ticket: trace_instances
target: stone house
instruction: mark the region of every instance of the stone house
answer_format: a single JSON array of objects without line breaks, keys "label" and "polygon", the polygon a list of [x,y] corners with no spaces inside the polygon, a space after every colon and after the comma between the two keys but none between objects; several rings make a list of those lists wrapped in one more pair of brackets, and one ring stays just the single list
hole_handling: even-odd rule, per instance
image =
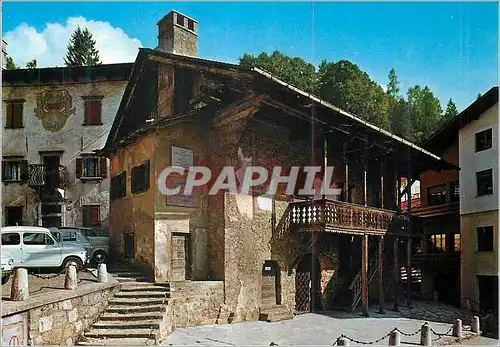
[{"label": "stone house", "polygon": [[433,135],[428,144],[429,149],[433,150],[460,166],[460,171],[449,171],[442,183],[451,182],[453,185],[441,190],[442,202],[446,196],[452,197],[454,223],[447,226],[454,230],[455,238],[446,243],[446,247],[460,250],[460,276],[458,281],[460,290],[460,302],[463,307],[484,311],[492,310],[496,314],[498,305],[498,157],[498,87],[493,87],[464,110],[454,119]]},{"label": "stone house", "polygon": [[9,70],[3,72],[2,85],[3,102],[2,107],[3,120],[2,139],[2,225],[85,226],[108,231],[109,187],[108,162],[106,158],[97,156],[93,151],[104,146],[130,74],[133,64],[112,64],[92,67],[67,67]]},{"label": "stone house", "polygon": [[[218,280],[224,282],[224,310],[233,321],[252,320],[268,316],[277,309],[284,318],[295,312],[314,310],[348,302],[354,310],[360,301],[367,315],[369,291],[376,294],[383,310],[384,293],[394,294],[396,307],[400,291],[398,262],[406,246],[412,249],[407,211],[399,211],[401,194],[397,194],[402,176],[411,179],[430,169],[438,170],[455,168],[437,156],[282,81],[263,70],[197,58],[197,22],[173,10],[159,22],[158,49],[140,49],[108,139],[100,153],[110,159],[111,192],[110,199],[110,238],[117,259],[124,259],[144,269],[155,282]],[[252,194],[239,194],[230,189],[210,195],[210,188],[224,167],[242,169],[250,165],[262,166],[270,172],[277,166],[282,166],[281,176],[291,172],[291,167],[316,165],[322,167],[333,166],[332,181],[341,191],[340,195],[326,196],[287,190],[286,184],[280,182],[277,194],[267,195],[268,181],[252,188]],[[212,173],[211,181],[189,194],[164,195],[160,186],[174,187],[185,185],[187,172],[165,176],[161,173],[168,167],[190,168],[195,166],[207,166]],[[307,178],[301,170],[296,178],[304,187]],[[369,288],[369,282],[378,277],[378,287]]]}]

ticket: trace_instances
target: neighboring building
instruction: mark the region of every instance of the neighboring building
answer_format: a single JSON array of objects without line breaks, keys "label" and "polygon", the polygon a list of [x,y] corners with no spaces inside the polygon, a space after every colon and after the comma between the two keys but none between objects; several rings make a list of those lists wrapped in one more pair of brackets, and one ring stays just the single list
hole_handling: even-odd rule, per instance
[{"label": "neighboring building", "polygon": [[94,154],[94,150],[101,148],[105,142],[129,77],[133,64],[114,64],[89,67],[24,69],[4,71],[2,79],[3,113],[2,146],[2,225],[44,225],[87,226],[106,231],[108,224],[109,196],[109,181],[107,159]]},{"label": "neighboring building", "polygon": [[[403,256],[408,238],[406,215],[398,213],[396,183],[399,177],[418,177],[423,171],[450,169],[454,166],[415,145],[365,122],[353,115],[287,84],[263,70],[196,58],[196,26],[192,19],[172,11],[159,22],[159,50],[140,49],[127,87],[105,146],[100,153],[110,158],[111,193],[110,212],[110,241],[118,259],[123,259],[142,267],[154,281],[175,283],[194,280],[185,287],[196,293],[203,290],[203,280],[224,281],[224,303],[214,302],[211,308],[218,322],[253,320],[279,313],[281,318],[290,317],[292,313],[333,307],[337,303],[350,305],[353,310],[361,300],[364,313],[368,314],[368,296],[374,294],[368,287],[371,280],[377,278],[388,299],[399,296],[399,258],[390,252],[399,245]],[[280,183],[277,195],[266,196],[268,182],[253,188],[250,196],[229,190],[209,195],[211,184],[226,165],[238,168],[235,181],[249,164],[263,166],[271,172],[275,166],[282,166],[284,175],[293,166],[308,166],[312,164],[334,166],[333,180],[341,192],[340,196],[320,196],[288,191]],[[170,166],[182,167],[205,166],[211,168],[212,178],[209,185],[194,189],[191,195],[163,195],[158,184],[172,188],[185,184],[186,174],[171,174],[163,180],[161,173]],[[186,313],[185,325],[193,324],[192,312]],[[197,319],[210,313],[196,311]],[[210,302],[209,293],[203,293],[203,300]],[[304,174],[299,172],[298,182],[304,182]],[[385,276],[375,276],[379,268]]]},{"label": "neighboring building", "polygon": [[7,67],[5,67],[7,56],[7,50],[6,46],[7,46],[6,40],[5,42],[2,38],[2,53],[1,62],[2,70],[3,70]]},{"label": "neighboring building", "polygon": [[[453,170],[439,174],[433,173],[425,173],[421,176],[422,192],[422,208],[413,212],[423,220],[425,238],[432,237],[426,244],[436,250],[440,249],[441,259],[433,265],[439,274],[445,271],[448,275],[435,275],[435,289],[439,290],[445,298],[455,297],[452,285],[460,289],[460,302],[463,307],[484,311],[492,310],[497,313],[498,297],[498,157],[498,87],[494,87],[473,103],[431,137],[425,147],[438,154],[450,162],[460,166],[460,171]],[[460,277],[457,281],[456,262],[456,255],[460,250]],[[452,262],[443,263],[446,258]]]}]

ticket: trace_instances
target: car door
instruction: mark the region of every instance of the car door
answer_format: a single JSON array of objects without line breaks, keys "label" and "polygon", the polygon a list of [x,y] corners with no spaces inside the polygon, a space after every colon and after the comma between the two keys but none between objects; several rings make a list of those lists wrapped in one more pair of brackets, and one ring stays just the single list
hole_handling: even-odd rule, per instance
[{"label": "car door", "polygon": [[21,244],[21,236],[19,232],[9,232],[7,233],[2,233],[1,238],[1,248],[2,254],[8,254],[14,261],[13,267],[21,266],[23,260]]},{"label": "car door", "polygon": [[22,238],[23,244],[23,255],[24,257],[23,262],[24,266],[31,267],[59,267],[62,261],[61,247],[53,238],[50,234],[46,233],[25,231]]}]

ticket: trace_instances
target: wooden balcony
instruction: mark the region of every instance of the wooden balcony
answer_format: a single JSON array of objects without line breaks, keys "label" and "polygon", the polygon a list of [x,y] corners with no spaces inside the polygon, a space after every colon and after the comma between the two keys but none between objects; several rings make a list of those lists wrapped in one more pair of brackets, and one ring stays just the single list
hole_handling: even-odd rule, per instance
[{"label": "wooden balcony", "polygon": [[63,189],[67,188],[70,184],[69,176],[69,172],[65,166],[60,165],[56,168],[50,168],[45,165],[41,164],[30,164],[28,168],[28,174],[25,183],[32,188],[43,187],[45,186],[53,188],[59,188]]},{"label": "wooden balcony", "polygon": [[415,216],[423,218],[428,218],[447,215],[452,214],[459,214],[459,201],[453,202],[438,205],[426,206],[421,206],[412,210],[412,216]]},{"label": "wooden balcony", "polygon": [[301,230],[306,232],[317,231],[321,231],[351,234],[362,234],[383,235],[387,233],[406,233],[408,217],[395,211],[363,206],[334,200],[313,200],[315,201],[296,202],[290,204],[289,221],[290,228],[296,230]]},{"label": "wooden balcony", "polygon": [[460,263],[461,251],[454,251],[452,252],[430,252],[426,253],[424,252],[412,253],[412,261],[414,265],[417,265],[422,268],[442,269],[446,268],[451,269],[459,267]]}]

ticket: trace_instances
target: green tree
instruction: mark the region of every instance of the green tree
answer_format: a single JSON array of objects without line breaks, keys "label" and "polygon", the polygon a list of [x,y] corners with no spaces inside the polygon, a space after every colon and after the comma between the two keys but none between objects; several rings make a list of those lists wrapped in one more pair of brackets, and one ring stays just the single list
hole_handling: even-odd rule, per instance
[{"label": "green tree", "polygon": [[302,58],[296,57],[290,57],[278,51],[276,51],[269,55],[263,52],[257,56],[246,54],[239,58],[240,62],[240,65],[248,67],[259,67],[271,73],[286,82],[300,89],[310,93],[315,93],[316,85],[316,77],[315,68],[312,64],[305,62]]},{"label": "green tree", "polygon": [[73,33],[69,41],[67,48],[67,53],[64,59],[66,66],[92,66],[101,64],[98,51],[96,48],[96,43],[90,31],[86,28],[83,31],[79,26]]},{"label": "green tree", "polygon": [[27,62],[26,67],[28,69],[36,69],[37,65],[37,61],[38,60],[34,59],[31,61]]},{"label": "green tree", "polygon": [[458,115],[458,111],[456,105],[451,98],[450,98],[447,104],[446,109],[444,115],[444,121],[450,120]]},{"label": "green tree", "polygon": [[18,65],[17,67],[12,57],[8,56],[6,58],[5,66],[6,70],[12,70],[19,69]]},{"label": "green tree", "polygon": [[396,72],[394,68],[392,68],[389,73],[389,81],[387,89],[387,93],[396,101],[399,97],[399,90],[400,92],[399,85],[400,83],[397,78]]},{"label": "green tree", "polygon": [[408,94],[409,117],[411,121],[412,139],[417,143],[421,143],[432,134],[440,123],[442,110],[439,99],[435,96],[428,86],[422,88],[417,85],[410,88],[409,87]]},{"label": "green tree", "polygon": [[395,134],[404,138],[410,141],[414,141],[413,140],[412,126],[410,117],[409,106],[407,102],[403,98],[399,98],[392,107],[390,117],[391,127],[391,131]]},{"label": "green tree", "polygon": [[482,94],[480,93],[478,93],[477,98],[477,99],[481,98]]}]

